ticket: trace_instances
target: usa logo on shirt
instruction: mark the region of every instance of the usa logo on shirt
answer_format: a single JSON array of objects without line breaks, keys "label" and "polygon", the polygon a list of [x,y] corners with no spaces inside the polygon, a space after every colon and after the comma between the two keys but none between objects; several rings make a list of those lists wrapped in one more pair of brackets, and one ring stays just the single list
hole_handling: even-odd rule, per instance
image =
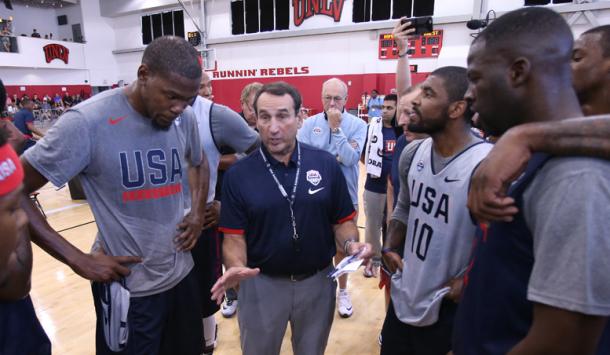
[{"label": "usa logo on shirt", "polygon": [[424,165],[423,161],[420,160],[417,164],[417,171],[419,171],[423,170],[424,166]]},{"label": "usa logo on shirt", "polygon": [[322,133],[322,128],[317,126],[315,127],[314,127],[312,131],[313,131],[313,133],[318,135]]},{"label": "usa logo on shirt", "polygon": [[320,174],[317,170],[308,170],[306,174],[306,180],[313,185],[316,186],[321,182],[322,178]]}]

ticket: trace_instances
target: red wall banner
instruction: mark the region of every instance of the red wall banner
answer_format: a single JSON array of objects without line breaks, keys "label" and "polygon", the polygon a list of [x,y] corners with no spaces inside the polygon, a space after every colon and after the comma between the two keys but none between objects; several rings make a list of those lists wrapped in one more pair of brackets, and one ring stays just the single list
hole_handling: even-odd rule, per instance
[{"label": "red wall banner", "polygon": [[[238,112],[242,111],[239,101],[241,92],[244,86],[255,81],[266,83],[277,81],[285,81],[296,87],[299,91],[303,99],[303,106],[312,109],[313,113],[322,112],[322,103],[321,94],[322,84],[327,80],[333,77],[336,77],[349,84],[348,94],[347,109],[357,109],[359,103],[364,92],[370,93],[372,89],[377,89],[382,95],[389,94],[391,89],[396,87],[395,80],[395,73],[381,73],[379,74],[326,75],[310,76],[290,76],[263,78],[252,77],[235,79],[213,79],[212,84],[214,97],[214,101],[227,106]],[[414,84],[422,82],[427,77],[427,73],[412,73],[411,76]],[[214,77],[213,71],[208,74]]]}]

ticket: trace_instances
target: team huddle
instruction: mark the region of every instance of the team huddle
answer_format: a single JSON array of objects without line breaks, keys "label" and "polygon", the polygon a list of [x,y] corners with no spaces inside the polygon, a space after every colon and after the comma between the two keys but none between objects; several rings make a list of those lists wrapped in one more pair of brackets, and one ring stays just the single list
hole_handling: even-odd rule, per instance
[{"label": "team huddle", "polygon": [[[329,278],[334,266],[346,258],[363,259],[365,277],[379,276],[387,294],[386,314],[380,334],[380,354],[610,354],[610,261],[610,89],[610,25],[593,28],[574,41],[571,29],[561,15],[549,9],[530,7],[505,13],[479,33],[470,46],[466,67],[438,67],[419,85],[411,85],[406,38],[413,30],[408,22],[396,24],[393,34],[398,46],[397,93],[384,96],[368,124],[344,110],[349,86],[335,77],[323,83],[320,94],[325,111],[305,119],[300,92],[289,83],[275,82],[252,86],[242,94],[243,117],[199,94],[202,74],[196,50],[181,37],[160,37],[146,47],[135,83],[97,95],[67,110],[39,142],[18,157],[7,134],[0,130],[0,354],[51,354],[51,345],[34,312],[29,295],[32,258],[31,241],[91,282],[96,318],[96,354],[212,354],[216,327],[213,317],[225,297],[238,302],[238,318],[241,347],[243,354],[278,354],[289,323],[293,352],[298,355],[325,354],[335,310],[346,319],[353,314],[346,277]],[[99,229],[90,253],[82,252],[52,228],[27,196],[49,182],[59,187],[78,175]],[[367,175],[363,198],[366,221],[365,243],[360,241],[357,225],[359,163],[362,159]],[[380,232],[387,216],[387,233]]]}]

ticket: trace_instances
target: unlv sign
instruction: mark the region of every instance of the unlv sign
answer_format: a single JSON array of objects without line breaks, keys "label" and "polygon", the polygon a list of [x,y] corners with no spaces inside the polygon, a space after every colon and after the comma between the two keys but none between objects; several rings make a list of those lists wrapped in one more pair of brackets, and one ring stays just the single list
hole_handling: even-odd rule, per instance
[{"label": "unlv sign", "polygon": [[304,20],[319,14],[328,16],[333,18],[335,22],[340,22],[342,11],[345,0],[293,0],[294,22],[295,26],[300,26]]},{"label": "unlv sign", "polygon": [[45,59],[48,64],[54,59],[58,59],[62,61],[66,64],[68,64],[69,50],[68,48],[62,45],[58,44],[50,44],[43,47],[43,50],[45,54]]}]

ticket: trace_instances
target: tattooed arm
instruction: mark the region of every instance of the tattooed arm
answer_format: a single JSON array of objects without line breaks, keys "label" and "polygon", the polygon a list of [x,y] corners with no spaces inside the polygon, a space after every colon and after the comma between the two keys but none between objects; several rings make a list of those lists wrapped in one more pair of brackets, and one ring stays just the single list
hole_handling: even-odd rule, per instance
[{"label": "tattooed arm", "polygon": [[500,138],[491,152],[482,162],[473,175],[469,192],[468,207],[476,218],[481,222],[497,220],[510,221],[517,211],[512,198],[506,197],[507,188],[524,170],[532,154],[536,152],[542,152],[554,155],[565,156],[572,156],[576,155],[589,156],[610,160],[610,115],[602,115],[568,120],[525,124],[514,127],[508,131]]}]

